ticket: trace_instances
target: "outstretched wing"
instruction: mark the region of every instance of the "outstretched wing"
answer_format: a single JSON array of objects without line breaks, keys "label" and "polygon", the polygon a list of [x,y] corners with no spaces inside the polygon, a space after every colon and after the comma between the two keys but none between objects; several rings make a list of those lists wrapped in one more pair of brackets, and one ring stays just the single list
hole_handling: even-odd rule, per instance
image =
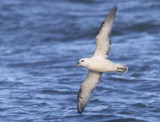
[{"label": "outstretched wing", "polygon": [[89,100],[91,94],[94,89],[98,83],[101,77],[102,73],[99,72],[89,71],[87,76],[85,80],[82,84],[80,88],[80,90],[78,96],[78,102],[77,106],[78,108],[78,112],[81,114],[83,111]]},{"label": "outstretched wing", "polygon": [[100,28],[96,37],[96,51],[95,49],[94,58],[95,56],[98,57],[108,58],[108,56],[110,48],[111,41],[110,39],[110,35],[112,27],[115,17],[117,9],[117,6],[114,6],[111,10],[110,12],[100,27]]}]

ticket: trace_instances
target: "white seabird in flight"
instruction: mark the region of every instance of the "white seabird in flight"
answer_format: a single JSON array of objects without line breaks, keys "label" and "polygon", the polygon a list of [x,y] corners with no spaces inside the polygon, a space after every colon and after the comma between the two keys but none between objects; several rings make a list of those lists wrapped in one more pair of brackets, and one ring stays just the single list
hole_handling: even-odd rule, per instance
[{"label": "white seabird in flight", "polygon": [[96,36],[96,49],[94,54],[93,57],[89,58],[83,58],[78,61],[77,66],[82,66],[88,69],[89,69],[88,75],[82,84],[78,95],[78,101],[77,105],[78,111],[80,114],[84,111],[84,109],[88,102],[90,97],[90,95],[98,83],[101,77],[103,72],[118,72],[122,73],[128,70],[129,69],[125,66],[127,65],[119,64],[115,63],[109,60],[108,60],[111,41],[110,39],[110,35],[112,27],[115,17],[117,9],[117,6],[114,6],[111,10],[107,17],[106,17],[99,30],[97,35]]}]

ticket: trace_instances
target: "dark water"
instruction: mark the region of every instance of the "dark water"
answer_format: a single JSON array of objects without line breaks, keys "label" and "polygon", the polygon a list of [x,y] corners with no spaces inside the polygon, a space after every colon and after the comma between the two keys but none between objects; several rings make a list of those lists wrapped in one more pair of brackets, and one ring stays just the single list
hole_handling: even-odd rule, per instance
[{"label": "dark water", "polygon": [[[0,3],[0,122],[26,122],[63,121],[67,122],[86,121],[124,122],[159,122],[160,118],[160,30],[160,0],[136,0],[132,1],[126,0],[121,1],[119,0],[112,1],[102,0],[30,0],[1,0]],[[79,58],[86,57],[91,57],[95,49],[95,36],[99,27],[105,16],[115,4],[119,7],[112,33],[112,44],[110,56],[111,61],[127,64],[129,68],[128,72],[124,74],[110,73],[104,73],[100,83],[92,95],[89,103],[82,116],[77,113],[77,95],[80,85],[86,77],[87,70],[79,67],[74,67]]]}]

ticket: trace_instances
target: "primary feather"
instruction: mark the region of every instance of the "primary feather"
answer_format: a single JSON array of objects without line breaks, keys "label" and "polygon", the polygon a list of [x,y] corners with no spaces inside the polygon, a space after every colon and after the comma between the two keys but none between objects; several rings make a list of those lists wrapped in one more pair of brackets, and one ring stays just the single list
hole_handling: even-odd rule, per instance
[{"label": "primary feather", "polygon": [[111,34],[112,27],[115,17],[117,9],[117,6],[114,6],[104,21],[101,26],[96,37],[96,51],[95,49],[94,58],[95,56],[97,57],[108,58],[110,47],[111,42],[110,37],[110,32]]}]

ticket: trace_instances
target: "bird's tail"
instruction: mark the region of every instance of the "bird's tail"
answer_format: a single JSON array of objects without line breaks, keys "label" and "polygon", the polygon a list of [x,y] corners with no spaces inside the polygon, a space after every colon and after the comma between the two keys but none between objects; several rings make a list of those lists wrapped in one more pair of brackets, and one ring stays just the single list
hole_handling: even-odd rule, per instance
[{"label": "bird's tail", "polygon": [[128,67],[126,65],[120,64],[116,64],[117,70],[116,71],[120,73],[124,73],[124,72],[128,71]]}]

